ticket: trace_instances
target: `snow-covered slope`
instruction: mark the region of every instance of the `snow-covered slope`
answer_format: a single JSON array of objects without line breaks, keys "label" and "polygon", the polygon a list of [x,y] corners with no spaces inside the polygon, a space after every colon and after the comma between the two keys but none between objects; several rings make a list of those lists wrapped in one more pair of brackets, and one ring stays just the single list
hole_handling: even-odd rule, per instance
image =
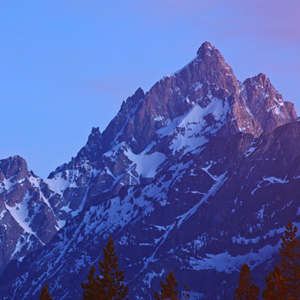
[{"label": "snow-covered slope", "polygon": [[[86,144],[70,162],[59,167],[44,180],[26,174],[28,181],[40,194],[40,203],[49,209],[46,214],[52,220],[39,227],[47,233],[47,224],[52,224],[53,230],[44,240],[36,231],[31,220],[34,215],[46,220],[35,202],[32,206],[37,210],[35,215],[28,214],[29,198],[25,191],[20,204],[9,205],[10,176],[0,177],[6,188],[1,193],[3,208],[21,227],[19,235],[26,234],[38,242],[25,253],[36,251],[9,264],[1,281],[0,294],[5,299],[31,299],[37,296],[43,283],[47,281],[55,299],[72,299],[80,294],[80,282],[84,281],[90,265],[99,259],[102,248],[110,233],[116,241],[121,266],[125,269],[125,276],[131,287],[131,299],[148,299],[154,288],[158,289],[160,276],[172,268],[181,282],[186,282],[194,293],[207,299],[228,299],[238,269],[245,260],[256,270],[263,268],[270,262],[270,258],[277,250],[279,235],[287,221],[298,221],[298,185],[300,172],[297,147],[288,146],[299,143],[300,130],[292,103],[285,102],[264,74],[260,74],[241,83],[235,77],[232,70],[216,48],[206,41],[198,50],[196,58],[179,71],[158,81],[146,94],[140,89],[123,103],[119,112],[102,134],[98,128],[93,128]],[[21,247],[17,237],[9,255]],[[12,258],[21,258],[21,254],[6,258],[6,263]]]}]

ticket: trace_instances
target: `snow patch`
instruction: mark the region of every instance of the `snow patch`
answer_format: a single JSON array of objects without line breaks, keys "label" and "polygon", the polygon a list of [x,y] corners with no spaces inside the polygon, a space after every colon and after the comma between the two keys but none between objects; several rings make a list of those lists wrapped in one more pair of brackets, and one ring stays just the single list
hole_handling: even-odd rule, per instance
[{"label": "snow patch", "polygon": [[[289,181],[285,179],[287,178],[283,179],[282,179],[272,176],[268,177],[264,177],[262,181],[259,182],[257,186],[251,193],[252,196],[258,189],[259,189],[266,186],[273,184],[284,184],[289,182]],[[263,185],[261,184],[266,183]]]},{"label": "snow patch", "polygon": [[[197,104],[188,112],[184,115],[176,118],[174,120],[170,121],[168,125],[158,130],[157,133],[159,137],[172,136],[172,142],[169,148],[174,151],[179,151],[185,148],[185,153],[194,149],[204,144],[208,141],[205,135],[213,135],[223,126],[229,109],[229,103],[217,98],[211,97],[211,102],[204,108]],[[208,123],[206,118],[210,115],[214,120],[211,125]]]},{"label": "snow patch", "polygon": [[270,259],[273,254],[278,252],[279,244],[273,247],[269,245],[262,248],[256,253],[252,252],[245,255],[231,256],[228,252],[220,253],[215,255],[211,254],[206,254],[206,258],[199,259],[195,258],[190,258],[189,264],[193,270],[203,270],[214,269],[219,272],[233,273],[232,272],[240,269],[240,266],[246,263],[252,268],[260,264],[266,260]]},{"label": "snow patch", "polygon": [[244,154],[246,158],[250,156],[257,148],[258,147],[252,147],[254,146],[251,147],[248,149],[247,150]]},{"label": "snow patch", "polygon": [[16,204],[15,206],[11,207],[5,203],[6,208],[14,219],[25,232],[34,236],[39,240],[42,245],[44,245],[44,244],[38,237],[35,232],[34,233],[30,227],[31,223],[31,220],[29,216],[28,207],[28,203],[30,199],[30,198],[27,192],[22,202]]},{"label": "snow patch", "polygon": [[144,177],[151,178],[155,176],[157,168],[163,163],[166,158],[164,154],[159,152],[155,152],[151,154],[147,154],[147,150],[145,150],[139,154],[135,154],[131,151],[128,148],[125,153],[126,155],[132,162],[136,167],[136,171],[142,176]]},{"label": "snow patch", "polygon": [[61,195],[59,196],[63,196],[64,191],[69,187],[73,187],[76,188],[77,186],[75,182],[71,182],[70,180],[70,176],[68,176],[71,171],[67,170],[68,175],[67,174],[66,178],[62,177],[62,174],[60,173],[55,177],[51,179],[44,179],[44,182],[47,183],[50,189],[51,190],[55,193]]}]

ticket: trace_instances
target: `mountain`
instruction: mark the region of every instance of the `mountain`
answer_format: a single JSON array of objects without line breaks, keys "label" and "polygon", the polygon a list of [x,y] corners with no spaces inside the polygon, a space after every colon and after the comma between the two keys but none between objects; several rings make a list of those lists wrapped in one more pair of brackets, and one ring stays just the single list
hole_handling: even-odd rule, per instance
[{"label": "mountain", "polygon": [[[286,102],[263,73],[242,82],[238,81],[219,51],[206,41],[198,51],[195,59],[175,73],[160,80],[146,94],[140,88],[122,104],[119,112],[102,133],[94,127],[86,144],[71,161],[59,167],[45,179],[40,179],[27,170],[26,163],[20,156],[0,161],[1,203],[1,246],[3,275],[0,284],[1,299],[30,299],[38,297],[42,285],[47,281],[54,299],[74,299],[81,294],[80,282],[84,281],[89,269],[101,256],[102,248],[111,234],[116,243],[116,249],[130,289],[130,297],[134,299],[149,299],[154,289],[158,290],[160,278],[173,268],[179,282],[188,284],[193,297],[208,299],[230,299],[237,283],[239,269],[244,262],[248,263],[262,285],[266,272],[276,260],[280,236],[289,220],[298,223],[300,213],[298,209],[300,170],[300,128],[293,104]],[[14,234],[12,241],[6,230],[8,225]]]}]

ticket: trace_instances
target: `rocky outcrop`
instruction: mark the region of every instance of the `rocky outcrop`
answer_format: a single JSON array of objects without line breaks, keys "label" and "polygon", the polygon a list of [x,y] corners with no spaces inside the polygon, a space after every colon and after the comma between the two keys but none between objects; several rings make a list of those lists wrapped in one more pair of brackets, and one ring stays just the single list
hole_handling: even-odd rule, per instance
[{"label": "rocky outcrop", "polygon": [[271,132],[275,129],[280,126],[293,121],[297,118],[293,103],[288,102],[284,102],[282,96],[273,86],[268,78],[264,74],[260,73],[260,74],[252,78],[245,80],[243,84],[244,94],[249,112],[254,115],[260,125],[261,126],[254,131],[255,136],[261,135],[261,131],[267,133]]},{"label": "rocky outcrop", "polygon": [[56,218],[50,206],[41,190],[40,186],[41,180],[32,173],[28,171],[26,163],[24,159],[18,156],[14,156],[0,161],[0,258],[0,273],[9,261],[13,259],[17,259],[22,260],[23,257],[31,251],[38,249],[50,241],[59,228]]}]

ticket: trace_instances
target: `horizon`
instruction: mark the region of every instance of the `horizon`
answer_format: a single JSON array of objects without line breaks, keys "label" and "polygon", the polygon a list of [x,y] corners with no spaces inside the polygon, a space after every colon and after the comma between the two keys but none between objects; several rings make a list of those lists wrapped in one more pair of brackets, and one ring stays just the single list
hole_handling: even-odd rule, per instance
[{"label": "horizon", "polygon": [[0,56],[2,68],[0,84],[2,111],[2,125],[0,131],[0,136],[3,142],[0,153],[0,160],[10,156],[19,155],[25,159],[29,169],[39,176],[45,178],[60,165],[68,161],[84,146],[93,127],[99,127],[102,132],[117,113],[123,100],[130,96],[140,87],[146,92],[161,78],[177,71],[194,58],[198,49],[203,42],[207,41],[217,48],[231,67],[238,80],[242,81],[263,72],[286,101],[294,103],[298,116],[300,111],[300,95],[299,91],[300,69],[300,21],[297,16],[300,9],[300,1],[274,1],[270,8],[267,1],[246,1],[241,4],[235,0],[206,3],[205,1],[173,1],[142,3],[135,1],[127,1],[119,2],[117,7],[108,1],[46,1],[42,3],[31,0],[25,3],[1,3],[0,22],[2,41],[0,48]]}]

